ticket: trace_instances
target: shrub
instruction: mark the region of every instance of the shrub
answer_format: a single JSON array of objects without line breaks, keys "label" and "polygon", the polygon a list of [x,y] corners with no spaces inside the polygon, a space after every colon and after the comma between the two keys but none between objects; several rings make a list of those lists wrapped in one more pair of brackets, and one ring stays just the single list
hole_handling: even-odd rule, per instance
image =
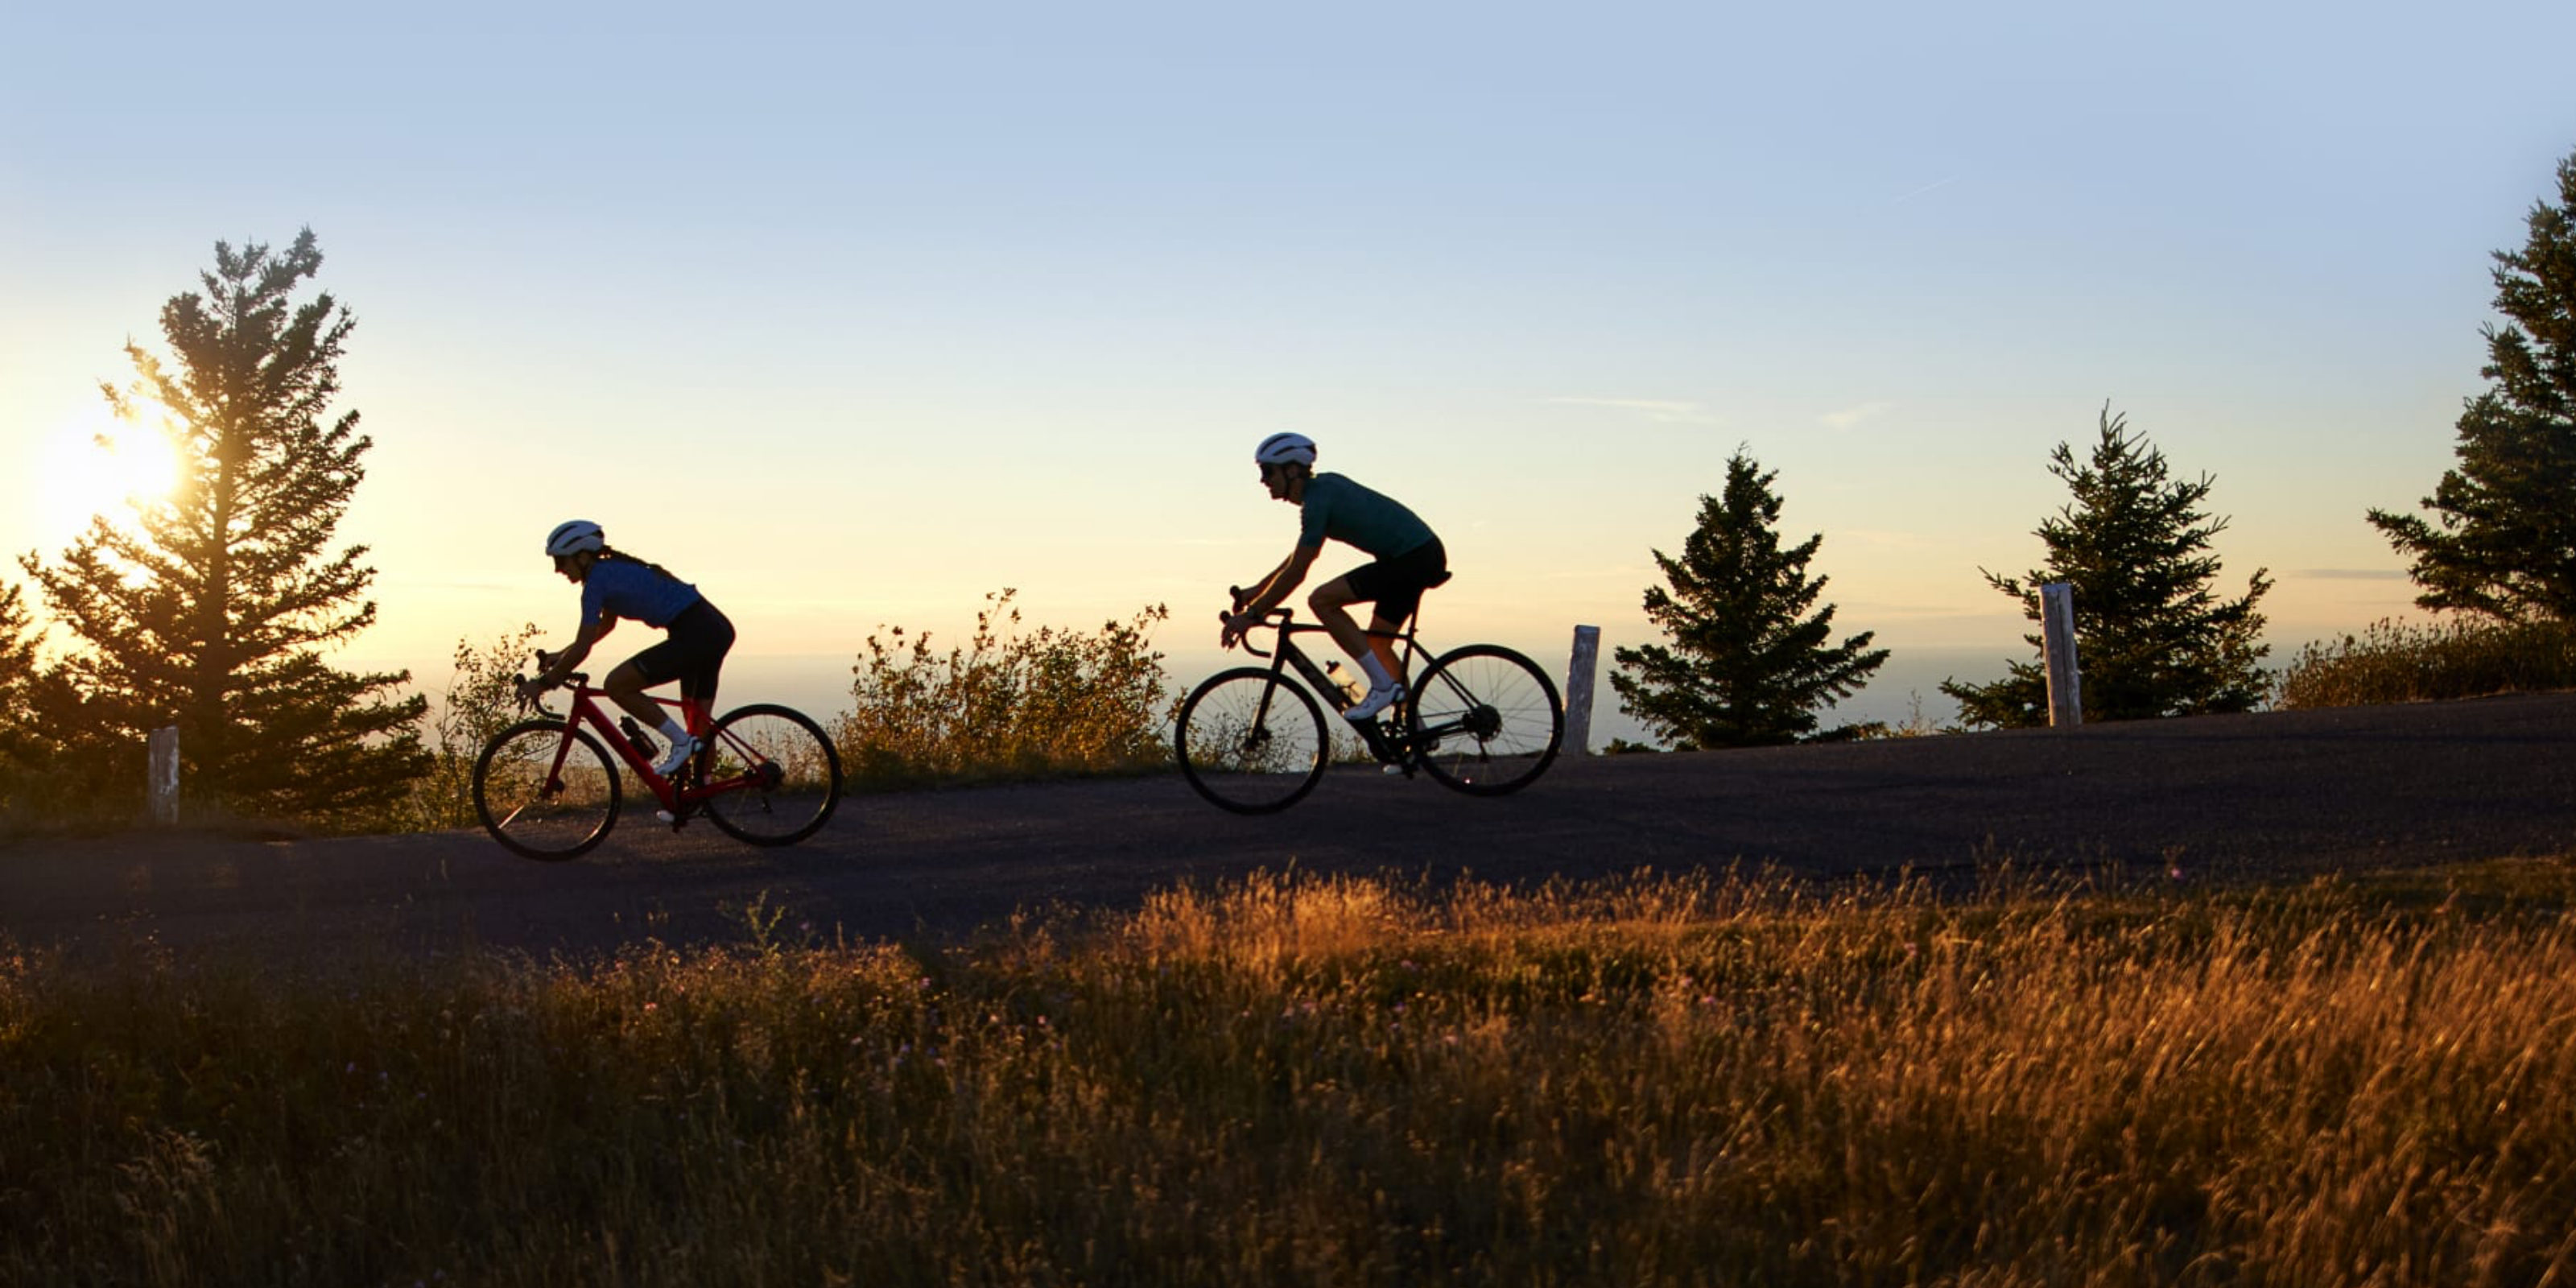
[{"label": "shrub", "polygon": [[476,826],[471,794],[472,771],[485,743],[495,734],[529,713],[518,707],[512,685],[541,630],[529,623],[478,648],[460,637],[453,656],[454,674],[431,722],[427,743],[431,758],[428,772],[413,783],[408,793],[376,817],[365,820],[365,830],[418,831]]},{"label": "shrub", "polygon": [[2287,710],[2462,698],[2507,692],[2576,688],[2576,625],[2555,621],[2504,623],[2459,620],[2420,624],[2381,619],[2360,634],[2304,645],[2282,673],[2276,703]]},{"label": "shrub", "polygon": [[1144,608],[1127,622],[1108,621],[1093,635],[1047,626],[1023,634],[1012,588],[988,593],[969,643],[937,655],[928,632],[910,636],[898,625],[871,634],[853,669],[853,710],[834,721],[834,737],[852,787],[881,789],[929,784],[1134,772],[1162,767],[1169,759],[1162,729],[1169,703],[1161,654],[1147,647],[1151,627],[1169,616],[1162,604]]}]

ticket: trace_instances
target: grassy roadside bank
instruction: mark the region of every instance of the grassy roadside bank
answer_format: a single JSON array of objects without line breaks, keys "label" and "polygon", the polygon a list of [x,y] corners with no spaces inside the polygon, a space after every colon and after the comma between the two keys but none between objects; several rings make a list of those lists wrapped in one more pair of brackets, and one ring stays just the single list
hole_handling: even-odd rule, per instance
[{"label": "grassy roadside bank", "polygon": [[178,960],[144,946],[114,968],[65,966],[29,951],[0,958],[0,1269],[5,1283],[553,1284],[898,1283],[2536,1283],[2576,1268],[2576,865],[2540,859],[2284,888],[2111,891],[2011,878],[1967,899],[1902,886],[1827,895],[1769,880],[1631,881],[1527,894],[1281,878],[1159,896],[1139,915],[1089,926],[1018,924],[964,945],[782,944],[706,952],[647,947],[581,965],[484,956],[309,975]]}]

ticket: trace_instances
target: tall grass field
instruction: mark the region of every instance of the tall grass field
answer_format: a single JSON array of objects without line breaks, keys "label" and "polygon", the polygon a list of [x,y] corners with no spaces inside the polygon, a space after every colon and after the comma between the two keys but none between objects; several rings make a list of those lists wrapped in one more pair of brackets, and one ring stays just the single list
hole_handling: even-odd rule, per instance
[{"label": "tall grass field", "polygon": [[1905,884],[1827,891],[1766,878],[1649,879],[1528,891],[1272,877],[1161,894],[1126,916],[1012,923],[960,944],[790,943],[774,914],[747,911],[742,944],[561,963],[487,954],[305,971],[177,957],[144,944],[112,963],[13,951],[0,964],[0,1281],[9,1284],[905,1285],[910,1284],[2554,1284],[2576,1273],[2576,868],[2534,860],[2287,888],[2144,888],[1998,877],[1970,896]]}]

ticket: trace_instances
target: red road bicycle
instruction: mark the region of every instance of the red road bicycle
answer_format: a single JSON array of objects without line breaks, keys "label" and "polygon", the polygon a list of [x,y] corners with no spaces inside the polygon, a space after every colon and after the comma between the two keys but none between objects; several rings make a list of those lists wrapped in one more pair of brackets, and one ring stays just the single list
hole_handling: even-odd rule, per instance
[{"label": "red road bicycle", "polygon": [[619,758],[658,801],[660,817],[677,830],[700,813],[728,836],[756,845],[782,847],[816,833],[831,817],[843,792],[836,750],[817,723],[799,712],[781,705],[753,703],[711,721],[697,701],[651,695],[665,707],[676,709],[703,749],[669,780],[652,768],[658,749],[628,715],[612,720],[585,672],[568,676],[571,707],[563,715],[540,705],[541,715],[501,731],[485,746],[474,769],[471,792],[478,816],[492,837],[517,854],[542,861],[569,860],[595,848],[616,822],[624,800],[617,764]]}]

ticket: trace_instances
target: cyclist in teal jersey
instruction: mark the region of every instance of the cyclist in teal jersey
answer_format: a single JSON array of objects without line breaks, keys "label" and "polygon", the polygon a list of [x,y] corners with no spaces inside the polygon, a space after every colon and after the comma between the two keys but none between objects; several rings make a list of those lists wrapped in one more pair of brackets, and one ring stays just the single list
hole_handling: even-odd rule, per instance
[{"label": "cyclist in teal jersey", "polygon": [[632,619],[668,631],[667,639],[647,648],[610,672],[600,686],[615,702],[645,726],[659,729],[669,748],[654,770],[666,778],[679,770],[699,748],[699,740],[667,710],[644,692],[650,686],[677,680],[684,696],[711,710],[723,660],[736,638],[731,622],[695,588],[659,566],[609,548],[599,524],[574,519],[551,531],[546,546],[558,573],[582,588],[581,622],[572,645],[550,657],[539,676],[518,682],[522,702],[561,684],[620,619]]},{"label": "cyclist in teal jersey", "polygon": [[[1403,697],[1405,690],[1390,636],[1417,610],[1422,592],[1447,579],[1445,548],[1431,528],[1405,506],[1336,473],[1314,474],[1315,444],[1302,434],[1278,433],[1261,441],[1254,456],[1272,498],[1301,507],[1301,535],[1288,557],[1258,583],[1243,607],[1226,621],[1221,642],[1229,648],[1300,586],[1327,539],[1339,540],[1375,557],[1372,562],[1316,588],[1308,597],[1308,607],[1341,648],[1359,664],[1371,685],[1365,698],[1344,712],[1353,721],[1370,719]],[[1346,609],[1358,601],[1374,604],[1368,633],[1364,633]]]}]

